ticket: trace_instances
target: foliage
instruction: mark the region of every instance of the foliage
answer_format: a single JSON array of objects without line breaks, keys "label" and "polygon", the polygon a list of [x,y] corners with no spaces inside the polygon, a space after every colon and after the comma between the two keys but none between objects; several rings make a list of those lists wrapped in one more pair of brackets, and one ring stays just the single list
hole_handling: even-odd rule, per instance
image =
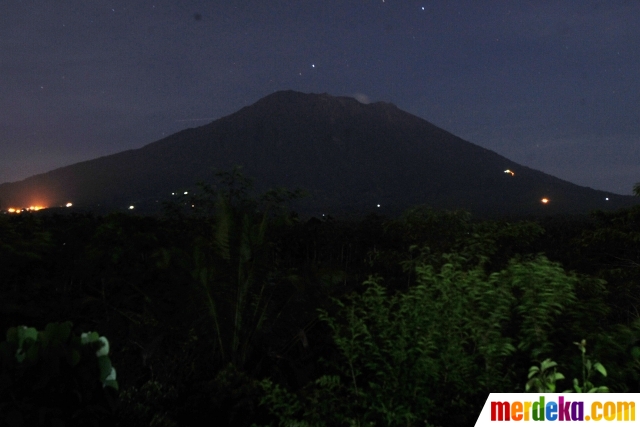
[{"label": "foliage", "polygon": [[[46,325],[47,321],[71,320],[82,330],[100,329],[119,350],[110,357],[118,368],[121,411],[114,415],[126,424],[199,425],[200,419],[231,425],[278,422],[348,425],[359,422],[414,424],[466,425],[489,391],[524,391],[531,362],[553,357],[563,373],[574,372],[584,390],[584,364],[565,343],[567,336],[583,337],[590,342],[589,359],[606,361],[607,376],[588,380],[621,392],[640,391],[639,247],[640,208],[576,217],[556,217],[530,221],[480,221],[463,212],[440,212],[418,207],[397,220],[376,216],[347,220],[325,217],[302,221],[283,207],[296,193],[279,190],[255,197],[239,170],[218,174],[218,182],[172,198],[180,209],[166,217],[141,217],[132,211],[104,216],[43,211],[0,216],[0,322],[3,331],[16,324]],[[427,372],[428,385],[414,376],[410,362]],[[268,391],[260,407],[257,380],[262,379]],[[406,383],[421,391],[414,396],[399,386]],[[415,327],[434,329],[429,335],[416,332]],[[23,397],[35,382],[25,382]],[[375,296],[374,281],[384,296]],[[549,376],[556,367],[543,370]]]},{"label": "foliage", "polygon": [[[577,378],[573,380],[573,387],[576,393],[610,392],[607,386],[596,386],[591,382],[591,378],[594,372],[598,372],[605,377],[607,376],[607,371],[601,363],[597,362],[593,363],[586,355],[586,340],[583,339],[581,342],[574,342],[578,347],[581,353],[582,365],[582,386]],[[564,393],[568,393],[572,390],[565,390]]]},{"label": "foliage", "polygon": [[[438,272],[430,264],[416,266],[417,286],[389,297],[379,278],[372,278],[365,283],[366,289],[362,295],[354,295],[346,302],[336,301],[340,309],[336,319],[323,310],[321,317],[331,328],[342,362],[334,367],[336,375],[323,376],[301,393],[301,401],[271,382],[263,382],[266,393],[263,403],[271,405],[270,410],[278,416],[280,425],[293,425],[303,420],[311,425],[319,425],[323,422],[333,425],[417,425],[424,422],[447,422],[447,415],[475,413],[489,391],[508,390],[512,385],[508,374],[513,362],[512,356],[518,352],[533,356],[549,351],[548,332],[566,305],[572,302],[575,279],[541,256],[531,261],[512,261],[505,270],[487,275],[481,266],[465,271],[461,267],[466,261],[458,255],[445,255],[443,267]],[[453,423],[467,423],[472,421],[457,419]]]},{"label": "foliage", "polygon": [[251,181],[242,174],[239,167],[230,172],[219,172],[217,176],[218,182],[213,185],[200,184],[200,192],[192,196],[188,205],[194,208],[186,211],[190,218],[198,221],[199,229],[187,250],[161,251],[160,258],[165,269],[177,263],[180,269],[187,270],[191,278],[190,288],[197,307],[203,308],[214,335],[216,366],[224,366],[229,363],[240,369],[244,368],[263,330],[277,320],[287,302],[297,290],[289,284],[296,279],[292,272],[278,270],[274,257],[275,246],[268,233],[270,226],[292,223],[283,206],[288,202],[300,196],[300,192],[290,192],[282,189],[271,190],[260,196],[251,197]]},{"label": "foliage", "polygon": [[178,393],[175,387],[161,383],[157,381],[149,380],[139,388],[135,387],[130,387],[122,391],[120,395],[120,404],[118,408],[118,414],[121,419],[126,419],[130,425],[147,425],[161,427],[174,427],[178,425],[172,418],[167,409],[167,404],[174,401],[177,397]]},{"label": "foliage", "polygon": [[301,189],[289,190],[285,188],[272,188],[257,196],[253,194],[253,180],[243,174],[241,166],[235,166],[231,171],[215,171],[215,182],[210,184],[199,181],[196,191],[187,191],[177,195],[170,200],[164,203],[165,213],[172,217],[179,217],[183,216],[205,218],[211,218],[215,216],[218,208],[220,209],[219,200],[223,199],[239,210],[245,212],[260,212],[271,211],[280,215],[287,213],[288,203],[307,196],[308,192]]},{"label": "foliage", "polygon": [[[528,380],[526,387],[526,392],[545,393],[554,393],[556,390],[556,382],[565,378],[565,376],[557,371],[557,363],[547,359],[540,363],[540,367],[534,365],[529,370]],[[596,371],[605,377],[607,376],[606,370],[602,364],[598,362],[594,363],[590,359],[586,357],[586,339],[579,342],[574,342],[578,347],[581,352],[582,370],[582,386],[576,377],[573,381],[573,389],[564,390],[562,393],[570,393],[574,391],[580,393],[609,392],[609,388],[605,386],[595,386],[591,381],[592,374]]]},{"label": "foliage", "polygon": [[526,384],[526,392],[545,393],[554,393],[556,390],[556,382],[565,378],[564,375],[556,371],[557,363],[552,361],[551,359],[546,359],[542,362],[541,362],[539,367],[534,365],[529,370],[528,378],[529,380]]},{"label": "foliage", "polygon": [[440,268],[444,261],[442,255],[448,253],[459,253],[465,260],[465,268],[470,268],[481,263],[487,272],[498,271],[504,268],[514,255],[531,253],[531,248],[544,232],[543,228],[533,222],[523,221],[518,222],[500,221],[472,221],[471,215],[466,211],[441,212],[425,207],[418,207],[408,210],[400,219],[388,221],[384,231],[397,246],[388,245],[372,254],[372,266],[381,264],[390,277],[388,283],[390,289],[396,289],[391,279],[402,274],[393,267],[399,265],[406,276],[405,282],[409,287],[415,280],[414,270],[417,265],[426,263]]},{"label": "foliage", "polygon": [[640,315],[640,205],[627,209],[623,209],[616,212],[593,212],[591,216],[592,225],[584,228],[577,240],[580,249],[577,255],[588,273],[599,276],[607,281],[609,292],[605,301],[612,310],[613,320],[629,325]]},{"label": "foliage", "polygon": [[29,214],[24,213],[12,218],[0,214],[0,259],[2,259],[2,277],[4,286],[13,285],[16,291],[24,282],[27,277],[31,277],[42,270],[42,260],[48,253],[51,248],[51,234],[45,230],[41,221]]},{"label": "foliage", "polygon": [[101,425],[108,421],[113,409],[114,397],[109,390],[118,391],[115,369],[111,365],[108,340],[94,332],[84,333],[80,336],[71,333],[72,322],[59,323],[49,323],[43,331],[25,327],[10,328],[7,332],[7,340],[0,344],[0,410],[2,423],[10,426],[55,424],[60,425]]}]

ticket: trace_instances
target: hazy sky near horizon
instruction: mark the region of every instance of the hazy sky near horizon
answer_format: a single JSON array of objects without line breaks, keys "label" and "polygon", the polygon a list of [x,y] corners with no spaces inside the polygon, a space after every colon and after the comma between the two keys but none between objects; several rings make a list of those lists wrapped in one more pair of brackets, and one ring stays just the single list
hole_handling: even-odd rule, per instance
[{"label": "hazy sky near horizon", "polygon": [[0,15],[0,183],[19,180],[69,164],[143,146],[185,128],[200,126],[229,114],[273,92],[288,89],[390,102],[471,142],[494,151],[514,161],[581,185],[627,195],[640,177],[640,0],[575,1],[571,0],[510,1],[316,0],[149,1],[145,0],[1,0]]}]

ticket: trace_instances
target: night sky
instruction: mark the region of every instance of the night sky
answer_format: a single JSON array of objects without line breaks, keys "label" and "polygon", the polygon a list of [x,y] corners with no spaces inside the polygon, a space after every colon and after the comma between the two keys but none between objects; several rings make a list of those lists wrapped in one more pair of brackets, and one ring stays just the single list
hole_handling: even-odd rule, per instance
[{"label": "night sky", "polygon": [[186,128],[199,126],[232,113],[279,89],[352,96],[365,100],[390,102],[467,140],[521,163],[580,185],[628,195],[640,178],[640,0],[577,1],[573,0],[526,1],[300,0],[158,1],[136,0],[2,0],[0,11],[0,182],[14,181],[72,163],[139,147]]}]

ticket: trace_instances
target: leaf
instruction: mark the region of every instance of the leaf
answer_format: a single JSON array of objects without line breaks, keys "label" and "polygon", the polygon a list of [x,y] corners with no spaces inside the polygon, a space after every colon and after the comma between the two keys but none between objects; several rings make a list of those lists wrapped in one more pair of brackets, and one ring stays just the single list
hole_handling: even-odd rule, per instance
[{"label": "leaf", "polygon": [[576,391],[576,392],[581,393],[582,391],[582,389],[579,384],[578,379],[574,379],[573,384]]},{"label": "leaf", "polygon": [[33,362],[35,362],[38,358],[39,352],[39,348],[40,346],[36,344],[30,346],[26,353],[26,357],[28,361]]},{"label": "leaf", "polygon": [[103,388],[106,387],[111,387],[115,389],[117,391],[119,390],[119,386],[117,381],[115,380],[106,380],[103,384]]},{"label": "leaf", "polygon": [[541,365],[543,371],[553,367],[557,367],[557,363],[552,361],[551,359],[547,359],[543,361]]},{"label": "leaf", "polygon": [[100,374],[100,382],[104,382],[111,373],[112,367],[111,362],[108,356],[100,356],[102,357],[98,357],[98,363]]},{"label": "leaf", "polygon": [[38,336],[38,331],[34,328],[28,328],[24,326],[17,328],[18,346],[21,347],[24,341],[29,340],[36,341]]},{"label": "leaf", "polygon": [[98,338],[100,339],[99,340],[102,344],[101,349],[97,350],[96,355],[97,357],[106,356],[109,354],[109,343],[106,337],[102,336]]},{"label": "leaf", "polygon": [[607,375],[606,369],[604,367],[601,363],[598,362],[594,364],[593,367],[595,369],[599,372],[604,376],[606,377]]},{"label": "leaf", "polygon": [[82,333],[81,336],[81,342],[82,344],[86,344],[94,342],[98,340],[100,335],[96,332],[89,332],[87,333]]},{"label": "leaf", "polygon": [[105,381],[116,380],[116,372],[115,368],[111,367],[111,370],[109,374],[105,380]]}]

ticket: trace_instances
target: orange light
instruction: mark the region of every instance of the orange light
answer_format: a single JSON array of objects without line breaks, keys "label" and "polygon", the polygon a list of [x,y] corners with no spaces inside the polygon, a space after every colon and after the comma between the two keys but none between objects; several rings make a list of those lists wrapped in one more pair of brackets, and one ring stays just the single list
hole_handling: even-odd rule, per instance
[{"label": "orange light", "polygon": [[7,212],[12,213],[18,213],[30,211],[38,211],[47,208],[43,206],[28,206],[30,207],[20,208],[9,208],[8,207]]},{"label": "orange light", "polygon": [[512,176],[516,175],[515,174],[514,172],[508,169],[503,172],[509,174]]},{"label": "orange light", "polygon": [[546,198],[542,198],[544,199],[541,199],[541,201],[543,204],[547,204],[549,201],[550,200]]}]

